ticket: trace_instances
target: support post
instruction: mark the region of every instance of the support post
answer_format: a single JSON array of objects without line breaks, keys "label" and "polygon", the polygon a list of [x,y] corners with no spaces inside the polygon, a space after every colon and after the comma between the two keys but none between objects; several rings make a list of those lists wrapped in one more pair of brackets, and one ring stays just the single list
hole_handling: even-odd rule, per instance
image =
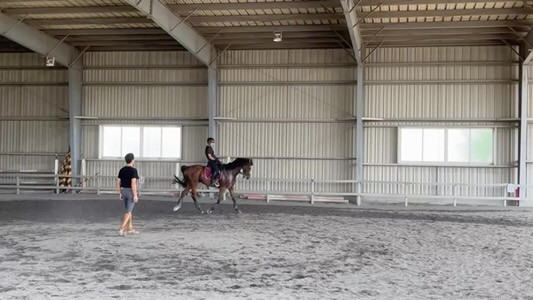
[{"label": "support post", "polygon": [[[217,106],[217,69],[214,67],[208,67],[208,114],[209,120],[208,127],[209,125],[208,132],[209,136],[217,140],[217,134],[215,116],[216,118]],[[218,150],[218,146],[216,147],[215,151]],[[214,145],[218,145],[217,143]]]},{"label": "support post", "polygon": [[364,156],[364,130],[363,125],[364,103],[364,66],[361,64],[357,66],[357,76],[356,99],[356,125],[355,146],[354,144],[356,155],[356,180],[360,182],[364,181],[364,172],[363,168]]},{"label": "support post", "polygon": [[[527,152],[528,144],[527,135],[528,125],[527,121],[528,117],[528,104],[529,100],[528,89],[528,69],[529,65],[522,62],[520,65],[519,76],[519,115],[520,119],[519,130],[519,166],[518,170],[519,196],[519,206],[533,206],[533,201],[527,199]],[[526,47],[522,46],[520,50],[522,56],[528,55]]]},{"label": "support post", "polygon": [[[82,108],[82,64],[78,61],[68,68],[68,77],[69,85],[68,89],[69,103],[69,119],[70,127],[69,142],[71,154],[71,167],[73,176],[80,176],[81,140],[81,120],[75,117],[82,115],[81,106]],[[80,179],[75,177],[76,178],[72,178],[72,186],[76,186]]]}]

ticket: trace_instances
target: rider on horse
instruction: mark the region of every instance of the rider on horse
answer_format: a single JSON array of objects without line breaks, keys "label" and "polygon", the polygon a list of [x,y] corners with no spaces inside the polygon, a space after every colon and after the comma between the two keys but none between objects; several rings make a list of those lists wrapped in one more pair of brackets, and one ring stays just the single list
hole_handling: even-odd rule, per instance
[{"label": "rider on horse", "polygon": [[214,182],[214,187],[219,187],[219,183],[218,181],[220,173],[220,170],[221,164],[217,156],[215,155],[213,147],[215,142],[214,138],[209,137],[207,140],[207,145],[205,149],[205,154],[208,160],[208,162],[207,166],[210,168],[211,172],[211,178]]}]

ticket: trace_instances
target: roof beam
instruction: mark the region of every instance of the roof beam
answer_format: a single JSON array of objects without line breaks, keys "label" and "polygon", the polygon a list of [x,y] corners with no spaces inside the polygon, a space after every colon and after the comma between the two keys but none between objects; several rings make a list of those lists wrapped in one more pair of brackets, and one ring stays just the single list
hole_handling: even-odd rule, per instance
[{"label": "roof beam", "polygon": [[144,14],[148,16],[164,30],[196,57],[207,66],[211,65],[213,57],[212,53],[214,49],[211,44],[190,26],[186,23],[184,19],[176,15],[163,4],[159,1],[141,0],[125,0],[126,2],[134,7]]},{"label": "roof beam", "polygon": [[450,21],[428,22],[412,22],[390,23],[365,23],[359,24],[361,30],[370,29],[374,29],[384,27],[387,29],[395,29],[399,30],[410,29],[427,29],[431,28],[436,29],[463,28],[472,28],[495,27],[523,27],[533,25],[533,19],[527,19],[523,20],[505,20],[483,21]]},{"label": "roof beam", "polygon": [[529,7],[519,7],[515,8],[502,8],[480,9],[463,9],[431,10],[405,11],[380,11],[372,13],[369,17],[370,19],[375,18],[404,18],[427,17],[441,17],[464,16],[496,15],[524,15],[533,14],[533,9]]},{"label": "roof beam", "polygon": [[[289,9],[312,8],[335,7],[340,7],[339,0],[318,0],[316,1],[278,2],[233,3],[205,3],[183,4],[166,4],[168,8],[175,11],[187,11],[198,10],[202,11],[209,10],[240,10],[271,9]],[[35,7],[13,8],[6,8],[2,10],[6,13],[12,15],[39,14],[47,14],[45,15],[58,14],[99,13],[133,13],[138,12],[135,8],[129,5],[108,5],[104,6],[87,6],[65,7]]]},{"label": "roof beam", "polygon": [[[524,15],[533,14],[533,8],[503,8],[499,9],[478,9],[434,10],[406,11],[376,11],[369,15],[367,19],[392,18],[411,18],[469,16],[492,15]],[[202,23],[227,22],[268,22],[302,20],[345,20],[345,14],[339,13],[311,13],[307,14],[283,14],[261,15],[236,15],[214,16],[192,16],[188,17],[187,21],[194,24]],[[29,19],[24,22],[30,25],[40,26],[65,25],[100,25],[123,24],[149,24],[153,22],[149,19],[141,17],[113,17],[111,18],[81,18]],[[480,22],[495,22],[499,23],[508,22],[512,24],[513,22],[531,24],[533,19],[526,19],[524,20],[507,20],[485,21],[453,21],[455,23]],[[165,8],[172,17],[182,19],[166,8]],[[153,6],[157,6],[166,7],[157,0]],[[382,26],[383,23],[370,23],[376,26]],[[437,22],[419,22],[425,24],[439,23]],[[353,4],[353,0],[340,0],[343,2],[349,1]],[[404,23],[386,23],[391,25]],[[452,21],[446,21],[449,25]],[[134,0],[129,0],[136,4]],[[354,8],[352,12],[357,11]]]},{"label": "roof beam", "polygon": [[355,8],[356,4],[354,0],[340,0],[344,13],[351,41],[354,54],[358,65],[362,65],[362,59],[361,55],[363,43],[360,30],[358,16],[357,18],[357,13]]},{"label": "roof beam", "polygon": [[[507,0],[383,0],[378,2],[382,3],[382,6],[397,5],[426,5],[449,4],[454,4],[475,3],[485,3],[489,2],[493,3],[497,3],[510,2]],[[367,6],[376,5],[376,0],[362,0],[358,6]]]},{"label": "roof beam", "polygon": [[264,49],[326,49],[333,48],[337,49],[340,48],[338,42],[332,43],[314,43],[278,43],[258,44],[232,45],[227,49],[232,50],[243,50]]},{"label": "roof beam", "polygon": [[378,44],[382,42],[388,43],[386,42],[407,41],[405,42],[414,41],[435,41],[458,40],[469,40],[473,41],[488,40],[494,40],[505,39],[510,41],[519,39],[517,37],[509,33],[505,34],[478,35],[467,34],[463,34],[455,35],[454,34],[448,35],[423,35],[411,36],[407,35],[399,36],[392,36],[377,38],[369,44]]},{"label": "roof beam", "polygon": [[385,28],[382,32],[379,28],[372,29],[368,29],[362,30],[361,34],[364,36],[371,36],[378,32],[380,32],[379,36],[388,36],[411,35],[426,35],[430,34],[435,35],[463,34],[488,34],[509,33],[513,33],[508,28],[504,27],[490,27],[486,28],[454,28],[446,30],[436,29],[421,29],[399,30],[388,30]]},{"label": "roof beam", "polygon": [[292,32],[308,32],[319,31],[346,30],[346,25],[342,24],[340,25],[300,25],[278,26],[246,26],[224,27],[216,27],[212,26],[206,27],[194,27],[199,31],[203,33],[246,33],[263,32],[267,32],[271,33],[275,31]]},{"label": "roof beam", "polygon": [[312,13],[308,14],[283,14],[261,15],[238,15],[216,16],[193,16],[188,19],[192,23],[210,22],[208,23],[217,22],[271,22],[280,21],[303,20],[341,20],[345,17],[342,13]]},{"label": "roof beam", "polygon": [[[226,45],[231,44],[232,46],[239,44],[239,45],[248,44],[252,45],[255,44],[276,44],[272,41],[272,37],[267,38],[245,39],[216,39],[212,42],[217,45]],[[290,43],[291,44],[295,43],[299,44],[312,43],[338,43],[338,38],[334,37],[312,38],[313,39],[305,38],[297,38],[287,39],[284,37],[282,44],[286,45]]]},{"label": "roof beam", "polygon": [[31,50],[44,56],[51,56],[55,57],[56,61],[62,65],[68,67],[72,64],[73,60],[80,54],[75,48],[40,31],[20,21],[0,12],[0,31],[3,36]]},{"label": "roof beam", "polygon": [[86,6],[64,7],[35,7],[13,8],[7,8],[3,9],[3,12],[10,15],[23,15],[30,14],[38,15],[71,14],[77,14],[81,13],[85,14],[92,13],[139,13],[135,8],[128,5],[119,5],[117,6]]},{"label": "roof beam", "polygon": [[144,17],[136,17],[132,18],[69,18],[47,19],[29,19],[24,21],[29,25],[38,26],[44,25],[46,26],[57,25],[101,25],[124,24],[149,24],[153,23],[153,21]]},{"label": "roof beam", "polygon": [[[294,25],[292,26],[254,26],[232,27],[195,27],[196,30],[202,33],[244,33],[267,32],[271,34],[273,31],[294,32],[314,32],[327,31],[331,33],[332,29],[339,31],[346,30],[346,25]],[[163,29],[157,28],[128,28],[120,29],[122,28],[112,29],[107,28],[105,29],[48,29],[42,30],[51,35],[58,36],[63,36],[68,34],[71,36],[96,35],[156,35],[167,34]]]},{"label": "roof beam", "polygon": [[51,35],[57,36],[61,36],[69,34],[69,36],[102,35],[159,35],[163,34],[168,35],[163,29],[157,28],[137,28],[133,29],[54,29],[42,30]]}]

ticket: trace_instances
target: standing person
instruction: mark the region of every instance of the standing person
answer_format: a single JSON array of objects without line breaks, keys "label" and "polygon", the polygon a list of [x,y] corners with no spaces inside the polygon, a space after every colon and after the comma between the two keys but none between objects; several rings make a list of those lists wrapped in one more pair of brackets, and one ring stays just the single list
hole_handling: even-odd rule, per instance
[{"label": "standing person", "polygon": [[205,149],[205,154],[208,160],[208,166],[211,170],[212,174],[211,179],[215,181],[213,183],[215,187],[219,187],[219,182],[218,182],[220,171],[220,162],[218,158],[215,154],[213,149],[215,142],[214,138],[209,137],[207,140],[207,145]]},{"label": "standing person", "polygon": [[119,171],[117,183],[120,198],[124,203],[126,211],[122,219],[121,225],[118,233],[122,236],[126,234],[136,234],[140,232],[132,228],[132,212],[135,205],[138,201],[137,185],[137,181],[139,178],[137,169],[133,167],[135,162],[133,153],[128,153],[125,157],[126,166],[125,166]]}]

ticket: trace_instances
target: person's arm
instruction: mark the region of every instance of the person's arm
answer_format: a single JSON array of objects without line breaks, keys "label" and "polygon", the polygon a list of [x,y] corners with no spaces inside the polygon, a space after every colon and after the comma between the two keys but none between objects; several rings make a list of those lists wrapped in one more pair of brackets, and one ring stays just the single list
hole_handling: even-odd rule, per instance
[{"label": "person's arm", "polygon": [[120,177],[117,181],[117,187],[119,195],[119,199],[122,199],[121,190],[121,182]]},{"label": "person's arm", "polygon": [[135,168],[134,171],[134,175],[131,181],[131,186],[133,194],[133,198],[135,204],[136,203],[138,202],[138,188],[137,184],[139,176],[138,177],[138,172]]},{"label": "person's arm", "polygon": [[213,149],[211,148],[209,148],[208,151],[208,156],[209,160],[215,161],[218,160],[218,156],[217,158],[216,156]]},{"label": "person's arm", "polygon": [[131,182],[131,186],[133,194],[133,199],[134,203],[136,203],[138,202],[137,185],[137,178],[132,178]]}]

